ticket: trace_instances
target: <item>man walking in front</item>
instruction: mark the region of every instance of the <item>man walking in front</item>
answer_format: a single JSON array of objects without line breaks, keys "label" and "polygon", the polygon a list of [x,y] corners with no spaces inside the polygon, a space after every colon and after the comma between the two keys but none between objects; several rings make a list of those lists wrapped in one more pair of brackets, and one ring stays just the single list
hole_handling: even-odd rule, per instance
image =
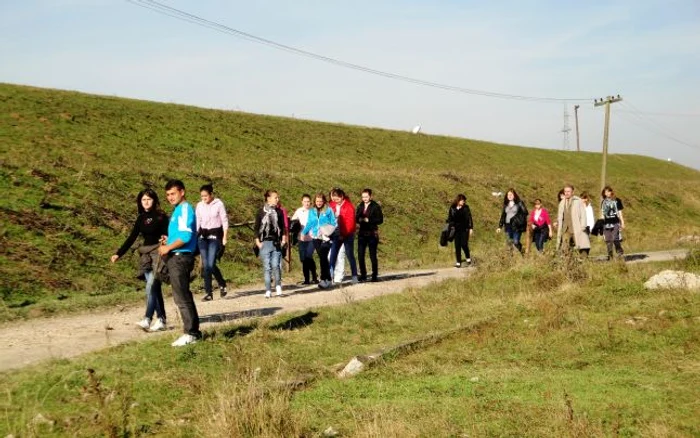
[{"label": "man walking in front", "polygon": [[177,347],[197,342],[202,336],[199,326],[199,317],[190,288],[190,274],[194,267],[194,252],[197,244],[196,233],[196,220],[195,211],[185,198],[185,187],[183,182],[179,180],[169,180],[165,187],[167,200],[174,208],[169,224],[167,241],[159,249],[160,256],[167,257],[167,266],[172,287],[174,301],[179,310],[183,324],[184,334],[170,345]]},{"label": "man walking in front", "polygon": [[559,205],[557,218],[559,223],[558,232],[557,248],[562,250],[563,254],[569,254],[574,245],[582,255],[587,256],[590,249],[590,241],[586,231],[587,219],[585,206],[579,197],[573,195],[574,191],[573,185],[567,184],[564,188],[564,196]]}]

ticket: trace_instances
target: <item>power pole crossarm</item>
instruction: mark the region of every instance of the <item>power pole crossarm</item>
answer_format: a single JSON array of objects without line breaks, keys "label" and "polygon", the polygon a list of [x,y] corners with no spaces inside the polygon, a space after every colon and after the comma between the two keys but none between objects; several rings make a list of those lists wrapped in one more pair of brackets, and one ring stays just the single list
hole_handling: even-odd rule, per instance
[{"label": "power pole crossarm", "polygon": [[603,149],[601,181],[601,193],[606,184],[606,171],[608,148],[609,131],[610,111],[610,105],[613,103],[619,102],[623,100],[621,96],[617,95],[618,96],[608,96],[604,99],[594,99],[594,107],[605,106],[605,122],[604,126]]}]

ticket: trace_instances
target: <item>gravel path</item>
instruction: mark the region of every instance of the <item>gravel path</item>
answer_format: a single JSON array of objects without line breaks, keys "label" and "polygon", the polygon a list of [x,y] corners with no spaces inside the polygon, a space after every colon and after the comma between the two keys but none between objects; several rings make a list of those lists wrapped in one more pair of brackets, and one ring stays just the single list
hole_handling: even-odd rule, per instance
[{"label": "gravel path", "polygon": [[[34,319],[0,325],[0,371],[19,368],[49,359],[68,358],[134,340],[162,337],[164,342],[170,342],[181,334],[179,315],[170,297],[166,301],[166,311],[169,316],[168,331],[157,333],[146,333],[134,324],[143,317],[144,305],[138,305],[93,311],[73,315]],[[285,285],[283,296],[265,299],[262,285],[229,291],[225,299],[216,298],[209,302],[196,301],[202,330],[229,321],[242,321],[247,319],[331,305],[339,305],[358,300],[364,300],[387,294],[401,292],[409,288],[420,287],[450,278],[466,278],[472,269],[441,268],[443,269],[396,272],[384,274],[377,283],[346,284],[324,291],[314,286]],[[687,249],[626,255],[627,263],[665,261],[686,257]],[[201,300],[202,294],[194,296],[196,300]]]}]

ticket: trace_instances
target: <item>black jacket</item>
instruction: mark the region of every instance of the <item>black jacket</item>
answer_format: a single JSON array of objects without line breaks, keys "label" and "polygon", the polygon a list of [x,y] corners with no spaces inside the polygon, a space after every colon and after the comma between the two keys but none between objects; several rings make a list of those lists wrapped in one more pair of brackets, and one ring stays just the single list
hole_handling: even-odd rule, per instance
[{"label": "black jacket", "polygon": [[453,226],[457,230],[465,231],[466,230],[473,229],[473,222],[471,212],[469,207],[466,203],[461,209],[457,209],[455,206],[451,206],[448,212],[448,217],[446,222]]},{"label": "black jacket", "polygon": [[[383,223],[383,215],[381,207],[378,203],[373,200],[371,200],[366,210],[365,210],[363,201],[357,204],[355,216],[356,221],[359,225],[359,235],[367,236],[376,233],[378,226]],[[363,220],[367,217],[368,221]]]},{"label": "black jacket", "polygon": [[143,246],[158,245],[161,236],[168,234],[169,217],[166,213],[155,211],[149,211],[143,213],[138,216],[133,226],[131,233],[121,247],[117,250],[116,254],[121,257],[126,253],[136,240],[141,233],[144,239]]},{"label": "black jacket", "polygon": [[[528,211],[525,205],[522,201],[519,201],[515,204],[518,208],[516,215],[511,221],[516,220],[517,224],[516,230],[522,232],[526,231],[527,227]],[[499,222],[499,228],[503,227],[506,223],[506,217],[505,206],[503,206],[501,216]],[[511,226],[513,225],[511,222]]]},{"label": "black jacket", "polygon": [[281,242],[282,238],[286,233],[286,229],[285,225],[284,214],[279,207],[275,207],[276,212],[279,231],[279,235],[273,235],[263,236],[261,232],[261,228],[262,220],[265,216],[264,207],[261,207],[257,213],[254,228],[257,237],[261,241],[267,240],[272,241],[278,244]]}]

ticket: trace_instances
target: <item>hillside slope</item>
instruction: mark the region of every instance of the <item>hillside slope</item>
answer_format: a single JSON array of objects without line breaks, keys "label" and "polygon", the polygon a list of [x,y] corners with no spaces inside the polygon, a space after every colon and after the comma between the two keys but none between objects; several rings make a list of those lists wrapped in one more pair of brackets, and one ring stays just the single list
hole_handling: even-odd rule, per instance
[{"label": "hillside slope", "polygon": [[[356,202],[362,187],[373,187],[387,219],[382,231],[381,260],[382,266],[407,267],[449,263],[451,252],[437,248],[437,238],[448,204],[457,192],[466,193],[476,221],[473,244],[476,254],[501,246],[501,239],[492,233],[498,223],[500,199],[491,194],[514,186],[529,205],[538,196],[552,209],[558,189],[570,181],[580,190],[599,191],[600,155],[509,146],[469,140],[306,121],[10,85],[0,83],[0,186],[5,194],[0,201],[1,291],[5,320],[20,315],[36,315],[54,309],[80,307],[138,299],[142,285],[133,278],[133,259],[111,266],[107,260],[125,238],[135,217],[134,195],[147,184],[161,192],[166,179],[180,177],[188,187],[190,201],[198,201],[197,187],[210,180],[227,207],[233,223],[251,220],[266,188],[277,188],[286,207],[295,208],[302,192],[328,191],[332,186],[342,186]],[[608,162],[609,182],[625,201],[628,227],[625,244],[631,249],[672,248],[681,234],[700,233],[700,171],[642,156],[610,155]],[[238,285],[259,277],[259,267],[250,249],[252,233],[246,228],[236,228],[222,265],[225,275]]]}]

